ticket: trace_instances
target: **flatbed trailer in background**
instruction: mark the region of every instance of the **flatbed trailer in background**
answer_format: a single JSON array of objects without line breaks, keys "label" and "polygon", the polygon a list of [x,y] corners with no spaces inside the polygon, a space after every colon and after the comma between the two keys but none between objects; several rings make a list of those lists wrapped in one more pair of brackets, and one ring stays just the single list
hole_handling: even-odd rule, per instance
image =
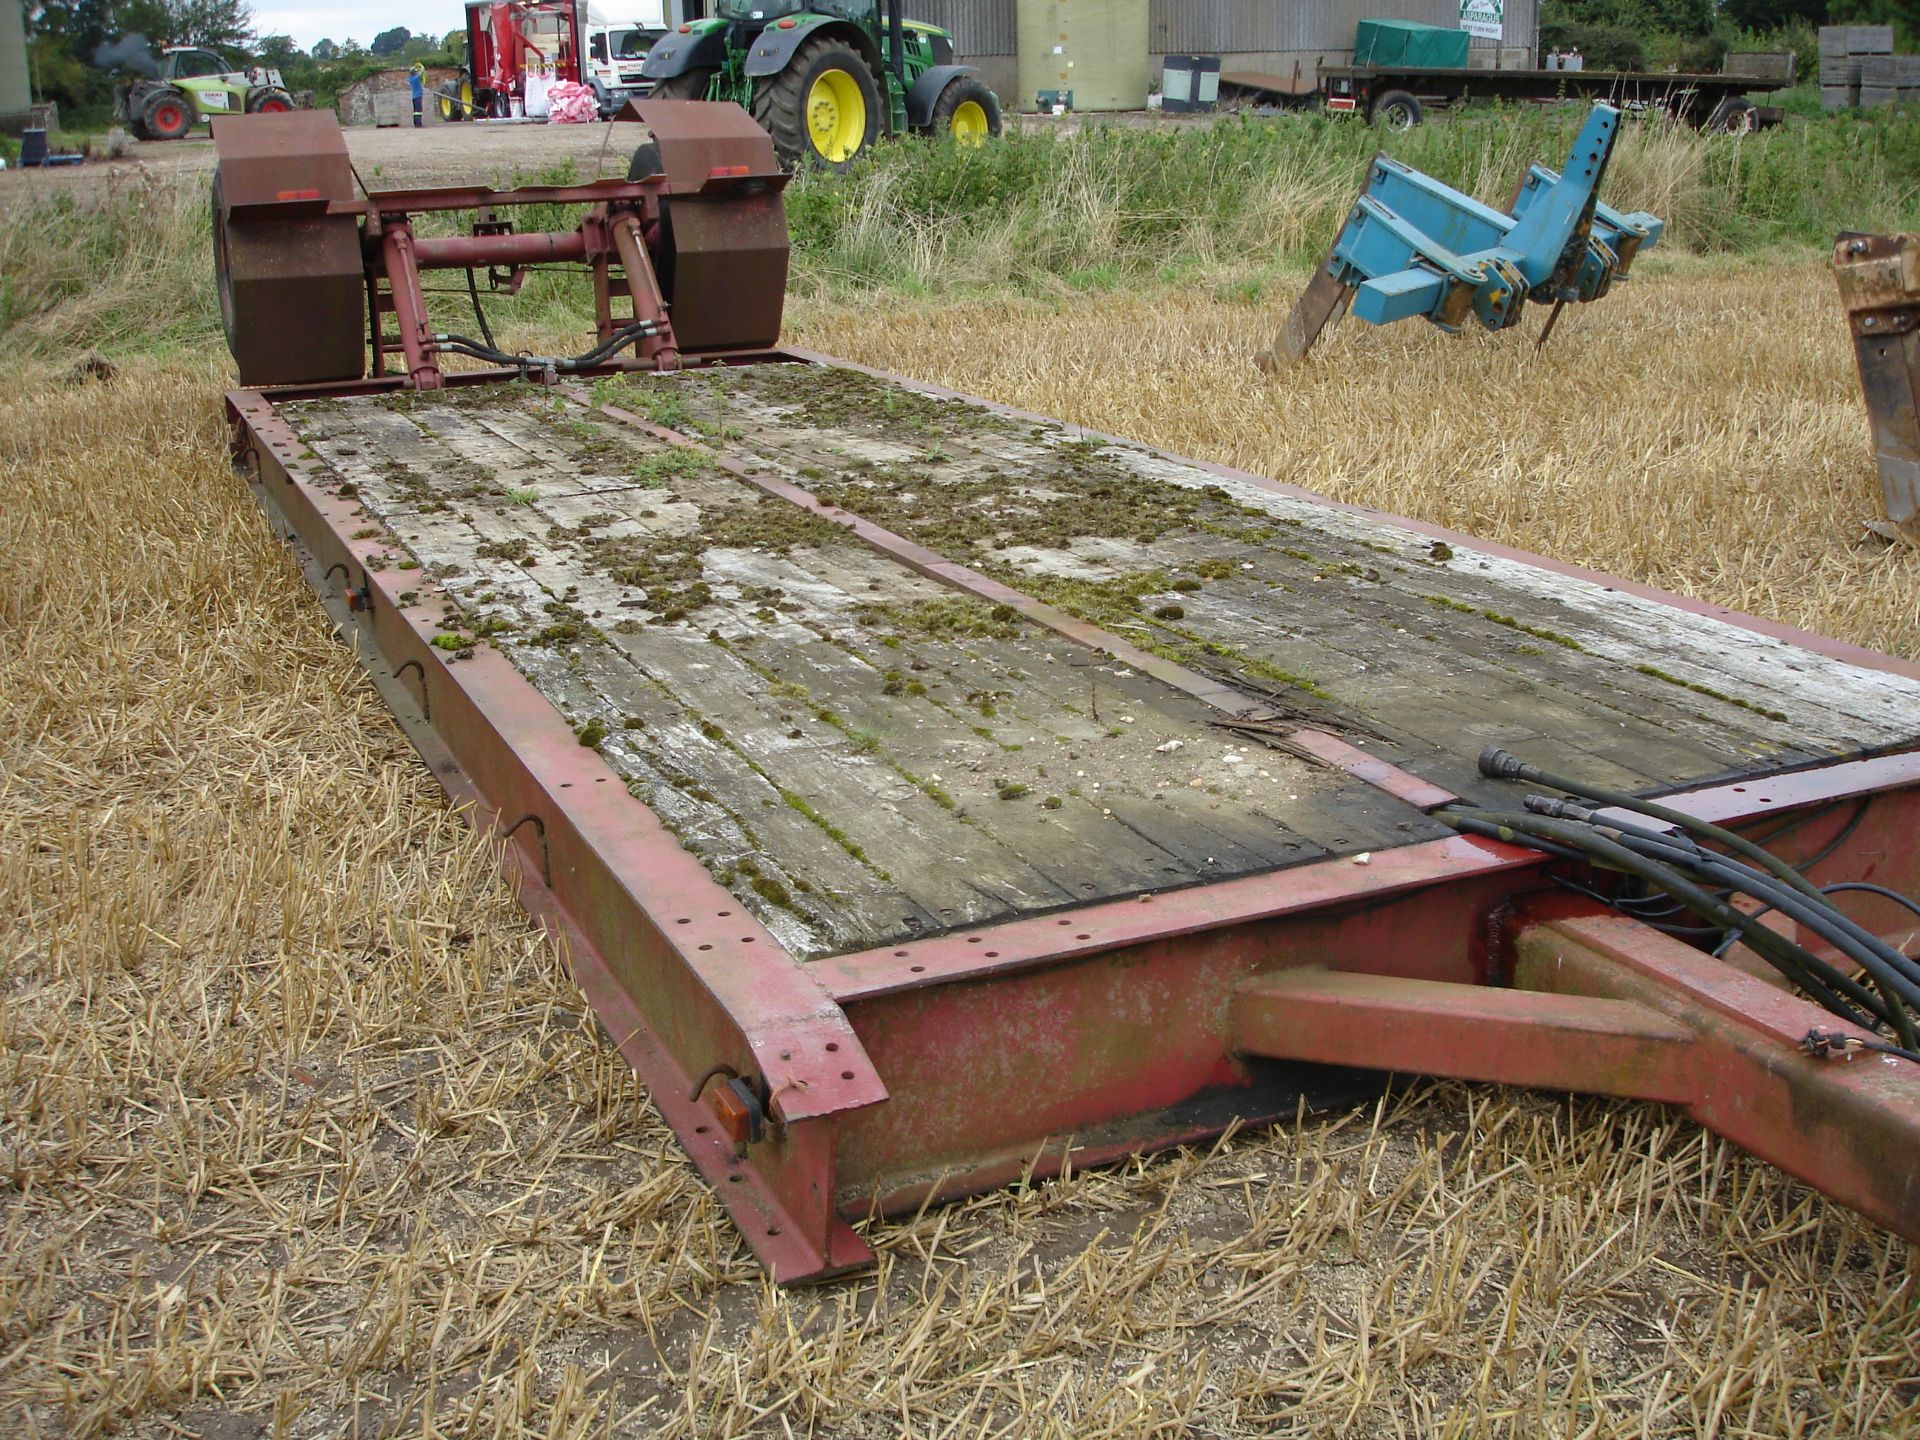
[{"label": "flatbed trailer in background", "polygon": [[1334,112],[1355,113],[1401,130],[1422,122],[1427,108],[1494,100],[1510,103],[1603,100],[1625,110],[1659,110],[1699,128],[1739,132],[1779,121],[1779,111],[1751,104],[1747,95],[1776,91],[1792,83],[1791,77],[1753,75],[1465,68],[1326,66],[1311,77],[1238,71],[1221,74],[1221,96],[1293,107],[1321,105]]}]

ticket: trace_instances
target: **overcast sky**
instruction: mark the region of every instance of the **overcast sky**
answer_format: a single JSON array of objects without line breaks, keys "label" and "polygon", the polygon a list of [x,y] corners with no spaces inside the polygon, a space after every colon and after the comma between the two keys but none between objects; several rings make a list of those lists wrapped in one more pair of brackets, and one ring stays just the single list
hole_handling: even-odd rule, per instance
[{"label": "overcast sky", "polygon": [[378,34],[397,25],[407,27],[412,33],[436,39],[451,31],[465,28],[464,8],[459,0],[273,0],[254,6],[255,27],[259,35],[289,34],[302,49],[308,49],[322,37],[341,42],[350,37],[365,46]]}]

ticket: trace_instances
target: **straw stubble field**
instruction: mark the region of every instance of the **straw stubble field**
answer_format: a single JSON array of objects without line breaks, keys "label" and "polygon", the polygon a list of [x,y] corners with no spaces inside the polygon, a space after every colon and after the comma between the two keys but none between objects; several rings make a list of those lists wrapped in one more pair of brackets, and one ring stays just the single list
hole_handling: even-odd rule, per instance
[{"label": "straw stubble field", "polygon": [[[47,365],[22,373],[0,427],[0,914],[5,914],[0,1413],[16,1434],[1031,1436],[1904,1434],[1920,1425],[1920,1351],[1908,1248],[1658,1108],[1415,1084],[1380,1104],[870,1227],[881,1265],[872,1277],[790,1294],[772,1290],[589,1017],[563,967],[380,707],[227,466],[216,363],[189,355],[83,384]],[[1566,323],[1542,357],[1520,339],[1343,329],[1304,372],[1267,383],[1248,367],[1292,296],[1251,302],[1175,293],[800,312],[796,341],[1913,656],[1920,652],[1920,556],[1862,538],[1874,482],[1845,342],[1822,267],[1795,260],[1670,264]]]}]

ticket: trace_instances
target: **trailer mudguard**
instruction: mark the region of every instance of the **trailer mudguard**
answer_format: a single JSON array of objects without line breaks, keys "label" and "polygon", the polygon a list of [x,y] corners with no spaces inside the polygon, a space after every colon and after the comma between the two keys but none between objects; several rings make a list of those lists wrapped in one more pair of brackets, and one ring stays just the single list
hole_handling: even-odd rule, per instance
[{"label": "trailer mudguard", "polygon": [[948,64],[931,66],[920,75],[908,91],[905,100],[908,123],[912,128],[924,128],[931,123],[932,114],[939,97],[951,81],[962,76],[979,73],[978,68],[970,65]]},{"label": "trailer mudguard", "polygon": [[723,23],[716,23],[712,29],[693,29],[686,33],[670,33],[654,43],[641,67],[644,79],[655,81],[674,78],[691,69],[719,69],[724,65],[727,57]]},{"label": "trailer mudguard", "polygon": [[829,15],[798,16],[792,29],[783,29],[770,25],[753,40],[744,63],[744,74],[749,78],[763,78],[783,72],[801,45],[819,35],[828,34],[855,49],[875,70],[879,81],[882,58],[871,37],[858,28]]}]

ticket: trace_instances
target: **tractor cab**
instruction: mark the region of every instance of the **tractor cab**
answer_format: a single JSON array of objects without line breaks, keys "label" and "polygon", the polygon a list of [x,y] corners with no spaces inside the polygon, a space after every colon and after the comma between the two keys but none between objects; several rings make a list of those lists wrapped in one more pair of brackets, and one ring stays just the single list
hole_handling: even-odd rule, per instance
[{"label": "tractor cab", "polygon": [[242,73],[216,52],[207,49],[184,47],[170,47],[162,55],[160,77],[170,81],[214,77]]},{"label": "tractor cab", "polygon": [[807,14],[828,16],[853,22],[877,34],[879,30],[879,0],[716,0],[712,14],[753,31],[786,17]]},{"label": "tractor cab", "polygon": [[787,16],[816,9],[815,5],[805,0],[716,0],[713,13],[719,18],[752,26],[759,25]]}]

